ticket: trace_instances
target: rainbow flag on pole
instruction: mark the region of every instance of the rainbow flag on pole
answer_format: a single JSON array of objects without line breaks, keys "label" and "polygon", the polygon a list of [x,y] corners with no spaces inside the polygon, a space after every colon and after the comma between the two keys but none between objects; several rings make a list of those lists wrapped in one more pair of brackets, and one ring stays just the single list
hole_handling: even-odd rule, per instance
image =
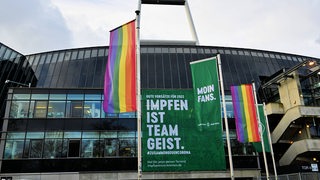
[{"label": "rainbow flag on pole", "polygon": [[110,31],[110,43],[109,48],[108,61],[106,67],[104,85],[104,101],[103,103],[104,111],[108,113],[112,113],[131,112],[136,111],[136,50],[135,19],[115,29]]},{"label": "rainbow flag on pole", "polygon": [[242,84],[244,85],[236,86],[231,86],[231,90],[233,106],[235,119],[236,121],[236,125],[237,137],[239,142],[260,142],[259,130],[258,129],[258,122],[257,115],[254,98],[253,94],[252,85],[248,84]]}]

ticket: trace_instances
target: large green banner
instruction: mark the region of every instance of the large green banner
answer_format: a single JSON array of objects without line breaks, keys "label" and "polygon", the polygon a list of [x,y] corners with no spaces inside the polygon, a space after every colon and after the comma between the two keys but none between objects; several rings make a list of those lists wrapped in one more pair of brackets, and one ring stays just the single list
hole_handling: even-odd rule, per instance
[{"label": "large green banner", "polygon": [[[206,130],[200,131],[197,127],[197,123],[194,118],[193,90],[142,90],[142,171],[196,171],[219,170],[226,170],[225,163],[224,145],[222,141],[221,126],[218,131],[213,130]],[[218,142],[215,137],[219,134],[220,138]]]}]

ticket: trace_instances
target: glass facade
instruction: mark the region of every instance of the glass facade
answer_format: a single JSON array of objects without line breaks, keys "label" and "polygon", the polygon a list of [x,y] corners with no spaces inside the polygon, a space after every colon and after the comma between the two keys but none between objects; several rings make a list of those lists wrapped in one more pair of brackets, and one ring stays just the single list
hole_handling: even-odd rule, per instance
[{"label": "glass facade", "polygon": [[[25,75],[20,82],[32,82],[32,88],[11,88],[7,97],[7,101],[10,106],[6,107],[8,113],[4,118],[7,123],[5,136],[2,166],[1,172],[22,172],[85,171],[106,171],[137,170],[137,137],[136,117],[135,113],[107,114],[102,111],[104,73],[108,55],[108,47],[91,47],[89,48],[71,49],[34,54],[26,56],[22,66],[30,67],[32,71],[24,71]],[[236,140],[235,126],[230,94],[230,86],[248,83],[254,80],[258,87],[263,79],[284,68],[288,68],[300,62],[309,57],[273,52],[247,49],[203,46],[146,45],[141,47],[141,89],[192,89],[192,82],[189,62],[214,56],[219,52],[221,59],[227,105],[227,114],[231,137],[232,151],[235,168],[258,168],[257,154],[250,143],[242,144]],[[0,49],[0,57],[2,51],[7,52]]]},{"label": "glass facade", "polygon": [[[0,44],[0,127],[2,127],[3,123],[3,118],[5,113],[6,105],[6,100],[8,89],[11,87],[17,87],[25,85],[28,86],[27,84],[29,83],[36,84],[36,79],[32,82],[31,79],[34,75],[34,73],[26,57],[14,50],[8,47],[1,43]],[[24,102],[20,102],[22,103],[16,105],[22,110],[25,105]],[[21,116],[25,114],[20,114]]]},{"label": "glass facade", "polygon": [[[198,46],[152,46],[150,45],[141,47],[141,88],[176,88],[180,89],[187,88],[192,88],[191,76],[189,62],[215,56],[218,52],[221,56],[221,59],[225,89],[228,92],[231,85],[236,84],[251,83],[252,79],[259,85],[262,78],[269,76],[284,68],[289,68],[298,63],[306,59],[316,59],[310,57],[265,51],[236,48]],[[93,47],[89,48],[65,50],[29,55],[27,57],[35,72],[35,78],[39,80],[35,87],[48,88],[103,88],[105,67],[108,54],[108,47]]]}]

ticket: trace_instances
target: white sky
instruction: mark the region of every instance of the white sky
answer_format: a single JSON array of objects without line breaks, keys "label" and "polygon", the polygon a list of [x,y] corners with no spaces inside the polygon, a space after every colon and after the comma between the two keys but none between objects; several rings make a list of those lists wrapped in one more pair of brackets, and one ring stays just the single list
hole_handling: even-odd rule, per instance
[{"label": "white sky", "polygon": [[[200,43],[200,45],[248,48],[282,52],[310,56],[320,58],[320,0],[217,0],[188,0]],[[138,0],[0,0],[0,42],[24,54],[28,54],[70,48],[75,48],[95,46],[105,46],[109,44],[109,30],[119,26],[135,18]],[[142,5],[141,16],[141,39],[176,40],[191,40],[192,38],[183,6],[164,6]]]}]

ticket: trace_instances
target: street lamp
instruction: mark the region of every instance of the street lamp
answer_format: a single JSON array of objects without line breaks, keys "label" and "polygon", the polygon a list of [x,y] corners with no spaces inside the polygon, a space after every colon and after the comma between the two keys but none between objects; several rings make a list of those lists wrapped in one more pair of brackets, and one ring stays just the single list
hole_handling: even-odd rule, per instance
[{"label": "street lamp", "polygon": [[9,80],[7,80],[6,79],[5,84],[12,83],[20,85],[25,86],[30,88],[31,87],[31,83],[25,84],[13,81]]}]

